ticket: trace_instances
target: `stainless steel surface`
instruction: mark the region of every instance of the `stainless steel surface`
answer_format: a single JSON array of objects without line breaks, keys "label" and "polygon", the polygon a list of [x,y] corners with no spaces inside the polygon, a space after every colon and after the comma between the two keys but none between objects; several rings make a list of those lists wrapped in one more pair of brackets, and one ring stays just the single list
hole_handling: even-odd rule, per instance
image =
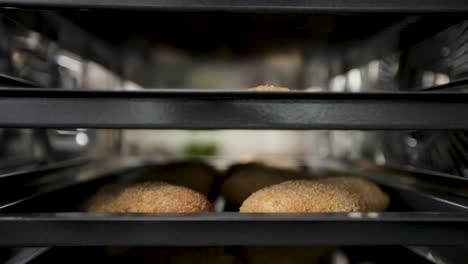
[{"label": "stainless steel surface", "polygon": [[349,245],[460,245],[468,243],[468,213],[362,213],[295,214],[283,215],[224,213],[215,213],[180,215],[89,214],[71,213],[43,214],[20,214],[0,215],[0,230],[2,234],[0,245],[7,246],[87,245],[112,245],[117,246],[142,245],[193,245],[314,245],[332,244]]},{"label": "stainless steel surface", "polygon": [[25,249],[20,249],[12,258],[8,260],[5,264],[26,264],[33,260],[45,252],[49,250],[49,248],[23,248]]},{"label": "stainless steel surface", "polygon": [[390,129],[442,129],[451,130],[468,128],[468,122],[464,114],[468,109],[468,94],[462,93],[318,93],[296,92],[188,91],[152,90],[133,92],[89,91],[30,90],[26,89],[16,90],[2,89],[0,93],[3,97],[0,103],[0,125],[7,127],[29,127],[48,128],[52,127],[111,128],[216,129]]},{"label": "stainless steel surface", "polygon": [[418,13],[435,12],[462,12],[468,9],[467,5],[462,2],[454,0],[444,1],[443,5],[437,0],[416,1],[392,0],[381,1],[378,3],[367,0],[342,0],[330,2],[331,1],[312,1],[297,0],[285,2],[274,0],[263,0],[247,1],[245,0],[233,2],[225,0],[207,1],[193,1],[179,0],[175,1],[159,0],[140,0],[136,1],[120,0],[102,0],[98,1],[86,0],[2,0],[0,3],[3,6],[21,7],[78,8],[103,8],[126,9],[151,10],[173,10],[196,11],[204,10],[215,11],[242,11],[246,12],[257,11],[276,11],[299,12],[309,11],[322,12],[414,12]]}]

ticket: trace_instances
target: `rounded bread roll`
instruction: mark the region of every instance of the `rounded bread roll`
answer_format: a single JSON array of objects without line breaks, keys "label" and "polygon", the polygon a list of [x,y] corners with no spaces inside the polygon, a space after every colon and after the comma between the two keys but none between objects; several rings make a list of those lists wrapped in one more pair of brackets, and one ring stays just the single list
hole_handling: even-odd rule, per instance
[{"label": "rounded bread roll", "polygon": [[289,88],[276,86],[272,85],[262,85],[255,87],[247,89],[250,91],[289,91]]},{"label": "rounded bread roll", "polygon": [[340,186],[335,186],[331,184],[327,184],[312,180],[296,180],[292,181],[288,181],[262,189],[254,193],[248,198],[244,202],[240,208],[240,212],[349,212],[362,211],[363,209],[360,204],[359,196]]},{"label": "rounded bread roll", "polygon": [[389,206],[390,200],[387,194],[382,191],[379,186],[372,182],[362,178],[356,177],[339,176],[337,177],[332,177],[321,180],[321,182],[329,184],[343,188],[351,192],[358,194],[360,201],[361,207],[366,211],[383,211]]},{"label": "rounded bread roll", "polygon": [[171,185],[164,182],[145,182],[128,186],[116,185],[105,186],[92,197],[89,204],[88,210],[95,212],[123,212],[150,213],[180,213],[203,212],[211,211],[212,206],[205,196],[199,193],[190,189],[184,187]]}]

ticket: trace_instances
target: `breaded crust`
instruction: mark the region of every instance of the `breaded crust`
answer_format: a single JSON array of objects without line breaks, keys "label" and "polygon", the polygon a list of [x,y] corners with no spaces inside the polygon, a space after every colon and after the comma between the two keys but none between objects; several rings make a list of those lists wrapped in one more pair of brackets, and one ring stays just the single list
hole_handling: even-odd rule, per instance
[{"label": "breaded crust", "polygon": [[168,184],[163,182],[144,182],[125,187],[123,186],[105,186],[92,197],[89,204],[88,210],[95,212],[123,212],[150,213],[179,213],[206,212],[211,210],[211,204],[202,194],[187,188]]},{"label": "breaded crust", "polygon": [[390,200],[387,194],[382,191],[379,186],[363,178],[355,177],[340,176],[338,177],[334,177],[328,178],[321,180],[321,182],[329,184],[343,188],[351,192],[358,194],[360,201],[361,207],[363,207],[365,211],[383,211],[389,206]]},{"label": "breaded crust", "polygon": [[112,212],[115,206],[114,204],[116,199],[125,188],[125,186],[120,184],[106,184],[99,189],[89,200],[87,210],[93,212]]},{"label": "breaded crust", "polygon": [[289,88],[276,86],[272,85],[262,85],[255,87],[247,89],[250,91],[289,91]]},{"label": "breaded crust", "polygon": [[244,202],[240,208],[240,212],[347,212],[362,211],[363,209],[360,205],[359,196],[342,187],[330,184],[326,184],[311,180],[295,180],[293,181],[288,181],[262,189],[254,193],[248,198]]}]

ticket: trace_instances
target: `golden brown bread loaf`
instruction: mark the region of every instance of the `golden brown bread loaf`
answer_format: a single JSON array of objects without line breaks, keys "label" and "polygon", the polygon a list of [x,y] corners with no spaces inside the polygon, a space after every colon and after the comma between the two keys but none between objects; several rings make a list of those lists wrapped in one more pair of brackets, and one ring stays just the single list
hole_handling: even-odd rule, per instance
[{"label": "golden brown bread loaf", "polygon": [[369,181],[362,178],[356,177],[341,176],[337,177],[332,177],[321,180],[321,182],[331,184],[335,186],[338,186],[347,190],[354,193],[357,193],[360,201],[360,205],[363,209],[363,211],[383,211],[389,206],[390,200],[387,194],[382,191],[379,186],[374,183]]},{"label": "golden brown bread loaf", "polygon": [[87,210],[93,212],[112,212],[114,205],[116,197],[124,190],[124,185],[118,184],[106,184],[99,189],[94,195],[92,195],[88,202],[87,206]]},{"label": "golden brown bread loaf", "polygon": [[367,211],[382,211],[386,209],[390,202],[388,195],[383,192],[376,184],[362,178],[341,176],[343,177],[335,177],[318,180],[302,180],[288,181],[259,190],[245,200],[240,209],[241,212],[344,212]]},{"label": "golden brown bread loaf", "polygon": [[250,91],[289,91],[289,88],[276,86],[272,85],[262,85],[255,87],[247,89]]},{"label": "golden brown bread loaf", "polygon": [[115,185],[105,186],[98,191],[90,200],[88,210],[94,212],[107,212],[122,213],[126,212],[145,213],[181,213],[204,212],[211,211],[212,206],[205,196],[199,193],[190,189],[184,187],[171,185],[163,182],[147,182],[130,185],[131,186]]},{"label": "golden brown bread loaf", "polygon": [[330,184],[326,184],[313,180],[295,180],[293,181],[288,181],[262,189],[254,193],[248,198],[244,202],[240,208],[240,212],[349,212],[362,211],[363,209],[360,205],[359,196],[339,186],[334,186]]},{"label": "golden brown bread loaf", "polygon": [[240,206],[244,200],[257,190],[289,180],[305,178],[305,173],[297,170],[280,169],[255,163],[249,163],[247,164],[241,164],[233,165],[226,173],[225,180],[221,187],[221,193],[226,201]]}]

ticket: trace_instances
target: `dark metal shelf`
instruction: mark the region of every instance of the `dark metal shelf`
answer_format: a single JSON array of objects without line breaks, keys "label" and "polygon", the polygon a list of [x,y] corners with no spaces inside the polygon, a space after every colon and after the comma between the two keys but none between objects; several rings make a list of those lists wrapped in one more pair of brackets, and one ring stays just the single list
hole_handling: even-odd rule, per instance
[{"label": "dark metal shelf", "polygon": [[16,201],[3,205],[0,215],[0,246],[41,246],[116,245],[127,246],[162,245],[166,246],[225,245],[308,245],[316,244],[353,245],[468,245],[468,214],[465,199],[424,192],[413,186],[415,189],[401,189],[386,185],[382,185],[392,198],[391,212],[375,213],[326,213],[270,214],[245,214],[234,212],[187,214],[126,214],[84,213],[84,207],[91,194],[104,184],[115,182],[128,182],[138,177],[138,170],[142,165],[141,161],[128,160],[126,165],[121,162],[106,162],[58,173],[53,178],[61,178],[62,182]]},{"label": "dark metal shelf", "polygon": [[[4,210],[13,207],[29,202],[39,200],[39,198],[58,191],[59,190],[66,189],[102,177],[118,173],[123,174],[142,166],[146,162],[141,160],[129,158],[115,158],[102,160],[97,158],[92,162],[83,159],[77,160],[73,163],[70,162],[47,167],[39,168],[0,175],[0,210]],[[74,197],[68,197],[65,201],[70,202]]]},{"label": "dark metal shelf", "polygon": [[318,93],[296,92],[235,92],[150,90],[138,92],[41,90],[31,89],[2,89],[0,93],[0,127],[81,128],[125,128],[200,129],[468,129],[468,124],[468,93]]},{"label": "dark metal shelf", "polygon": [[27,175],[31,175],[44,174],[63,169],[85,164],[92,159],[85,157],[84,158],[80,157],[80,158],[67,159],[62,161],[52,162],[43,162],[35,160],[25,165],[21,166],[16,166],[12,168],[8,168],[7,170],[1,171],[0,177],[0,181],[8,178],[17,177],[15,178],[23,177]]},{"label": "dark metal shelf", "polygon": [[282,11],[299,12],[303,11],[348,12],[466,12],[468,9],[468,4],[466,1],[454,0],[447,0],[443,1],[437,0],[386,0],[382,1],[366,0],[315,0],[311,1],[307,0],[238,0],[234,1],[230,0],[98,0],[1,0],[0,5],[4,6],[27,7],[77,8],[104,8],[127,9],[154,10],[176,10],[199,11]]},{"label": "dark metal shelf", "polygon": [[125,214],[121,215],[101,214],[59,213],[57,214],[44,214],[0,215],[0,246],[68,246],[119,245],[123,246],[138,245],[163,245],[167,246],[180,245],[306,245],[318,244],[361,245],[459,245],[468,243],[468,213],[378,213],[276,214],[211,213],[182,215],[151,215]]},{"label": "dark metal shelf", "polygon": [[462,79],[460,80],[452,81],[449,83],[442,85],[434,86],[423,89],[425,91],[457,91],[459,92],[468,90],[468,79]]},{"label": "dark metal shelf", "polygon": [[10,75],[0,74],[0,87],[21,87],[36,88],[39,86],[38,85],[30,81],[24,79],[11,76]]}]

